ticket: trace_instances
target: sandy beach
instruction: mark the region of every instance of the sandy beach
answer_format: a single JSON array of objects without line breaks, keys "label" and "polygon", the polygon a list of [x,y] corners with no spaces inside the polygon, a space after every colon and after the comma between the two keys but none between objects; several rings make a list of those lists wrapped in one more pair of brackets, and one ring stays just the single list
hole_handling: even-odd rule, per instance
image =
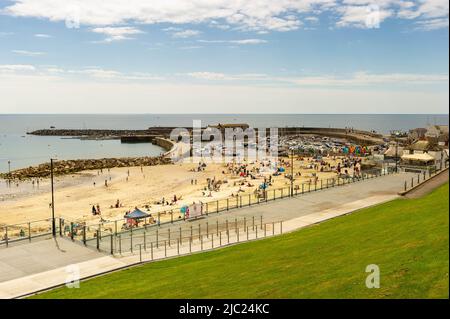
[{"label": "sandy beach", "polygon": [[[57,177],[55,184],[55,208],[56,216],[75,222],[85,222],[89,224],[96,224],[103,220],[121,220],[125,213],[137,207],[152,214],[163,211],[172,210],[178,213],[181,206],[195,202],[207,202],[225,198],[239,194],[254,193],[260,184],[264,182],[264,176],[256,175],[254,179],[229,172],[225,164],[207,164],[203,171],[196,171],[199,164],[184,163],[143,167],[129,167],[106,169],[99,171],[86,171],[71,175]],[[0,203],[2,210],[0,217],[0,225],[10,225],[49,218],[51,214],[51,195],[48,179],[42,179],[38,188],[30,186],[30,181],[24,182],[18,186],[12,185],[9,196],[3,194],[3,199]],[[316,168],[310,167],[314,162],[310,157],[302,160],[296,158],[294,166],[295,184],[309,182],[315,173],[319,179],[333,178],[337,175],[335,171],[320,172],[320,164]],[[272,183],[268,190],[289,186],[290,180],[283,175],[290,172],[289,160],[285,159],[286,163],[278,166],[285,167],[287,171],[277,176],[272,176]],[[222,182],[219,190],[213,191],[205,190],[208,184],[207,178]],[[323,158],[325,162],[333,166],[342,161],[340,159]],[[93,205],[99,205],[101,209],[101,215],[92,215],[91,210]],[[172,205],[155,204],[163,199],[170,203],[175,195],[178,200]],[[260,167],[261,163],[247,163],[250,171],[254,168]],[[120,203],[119,209],[114,207],[118,199]]]}]

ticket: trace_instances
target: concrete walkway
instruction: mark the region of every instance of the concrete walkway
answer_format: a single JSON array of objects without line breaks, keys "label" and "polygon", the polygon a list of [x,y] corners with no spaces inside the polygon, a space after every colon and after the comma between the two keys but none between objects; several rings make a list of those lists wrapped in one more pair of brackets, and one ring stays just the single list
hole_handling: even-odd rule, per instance
[{"label": "concrete walkway", "polygon": [[[397,198],[405,180],[409,180],[413,175],[404,173],[377,178],[343,186],[302,195],[292,198],[280,200],[213,215],[207,220],[215,218],[222,220],[263,215],[265,223],[283,220],[283,232],[292,231],[363,208],[381,203]],[[192,242],[190,246],[185,244],[180,247],[160,247],[151,254],[147,251],[141,254],[125,254],[121,257],[116,258],[100,254],[93,249],[62,239],[58,240],[60,244],[64,242],[65,251],[74,255],[71,259],[53,257],[59,261],[50,261],[49,264],[57,266],[42,271],[29,269],[29,273],[23,273],[20,278],[18,273],[13,274],[9,279],[0,283],[0,298],[14,298],[59,285],[64,284],[69,274],[66,265],[75,264],[79,270],[80,278],[85,278],[138,263],[140,259],[146,261],[178,256],[208,249],[215,249],[240,242],[247,241],[247,234],[243,229],[236,232],[231,232],[227,238],[223,237],[222,245],[219,244],[217,235]],[[253,229],[248,232],[248,240],[254,240],[263,237],[262,229],[257,230]],[[17,267],[21,269],[30,267],[33,262],[33,254],[28,258],[23,257],[23,266]],[[0,260],[5,261],[7,248],[0,251]],[[14,252],[8,252],[7,260],[14,257]],[[0,264],[0,273],[9,266]],[[86,255],[80,254],[79,249],[84,250]],[[280,234],[281,227],[274,234]],[[205,219],[196,223],[204,223]],[[272,229],[266,235],[270,236]],[[11,250],[18,248],[12,246]],[[34,250],[28,248],[28,252]]]}]

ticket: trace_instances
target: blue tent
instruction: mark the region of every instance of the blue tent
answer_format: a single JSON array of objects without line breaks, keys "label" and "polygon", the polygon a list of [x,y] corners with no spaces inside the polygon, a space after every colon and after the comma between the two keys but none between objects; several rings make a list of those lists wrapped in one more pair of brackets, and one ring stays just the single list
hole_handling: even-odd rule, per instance
[{"label": "blue tent", "polygon": [[140,219],[145,218],[150,216],[150,215],[136,208],[135,210],[127,214],[125,217],[129,219]]}]

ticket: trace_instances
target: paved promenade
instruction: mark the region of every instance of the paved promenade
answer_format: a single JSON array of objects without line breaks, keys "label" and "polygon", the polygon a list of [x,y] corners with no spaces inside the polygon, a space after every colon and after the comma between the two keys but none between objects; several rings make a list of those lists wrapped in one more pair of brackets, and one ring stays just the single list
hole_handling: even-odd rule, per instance
[{"label": "paved promenade", "polygon": [[[77,243],[73,243],[64,239],[57,240],[60,247],[55,249],[55,240],[43,240],[35,243],[25,244],[15,247],[0,249],[0,279],[0,298],[12,298],[17,297],[64,283],[68,275],[66,266],[72,264],[78,265],[80,270],[80,277],[84,278],[137,263],[140,259],[147,260],[181,255],[212,248],[220,248],[216,237],[210,236],[205,239],[194,241],[191,246],[173,247],[153,251],[153,257],[148,251],[140,256],[135,254],[124,253],[122,257],[114,257],[96,252],[93,248],[86,248]],[[363,208],[398,198],[398,192],[402,190],[405,180],[410,180],[414,174],[402,173],[393,175],[389,175],[342,186],[261,204],[212,215],[207,219],[187,223],[183,222],[170,227],[189,227],[208,222],[212,225],[216,220],[223,222],[246,217],[248,221],[254,216],[263,216],[263,223],[269,223],[283,220],[283,232],[291,231],[354,211]],[[230,232],[229,239],[223,239],[222,246],[248,240],[243,229],[237,232]],[[263,237],[262,227],[258,230],[252,229],[248,232],[249,240],[254,240]],[[158,231],[163,232],[170,225],[165,225]],[[11,261],[16,258],[20,258],[21,262]],[[281,229],[275,228],[275,236]],[[33,249],[32,244],[39,248]]]}]

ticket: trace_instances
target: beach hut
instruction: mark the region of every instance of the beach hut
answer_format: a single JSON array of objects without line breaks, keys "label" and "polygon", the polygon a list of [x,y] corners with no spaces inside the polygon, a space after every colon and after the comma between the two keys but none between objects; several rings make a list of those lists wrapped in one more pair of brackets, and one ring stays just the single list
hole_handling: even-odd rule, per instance
[{"label": "beach hut", "polygon": [[146,213],[142,211],[137,208],[135,208],[135,210],[125,215],[125,218],[128,225],[133,226],[138,226],[139,221],[142,219],[144,219],[151,216],[151,215]]}]

